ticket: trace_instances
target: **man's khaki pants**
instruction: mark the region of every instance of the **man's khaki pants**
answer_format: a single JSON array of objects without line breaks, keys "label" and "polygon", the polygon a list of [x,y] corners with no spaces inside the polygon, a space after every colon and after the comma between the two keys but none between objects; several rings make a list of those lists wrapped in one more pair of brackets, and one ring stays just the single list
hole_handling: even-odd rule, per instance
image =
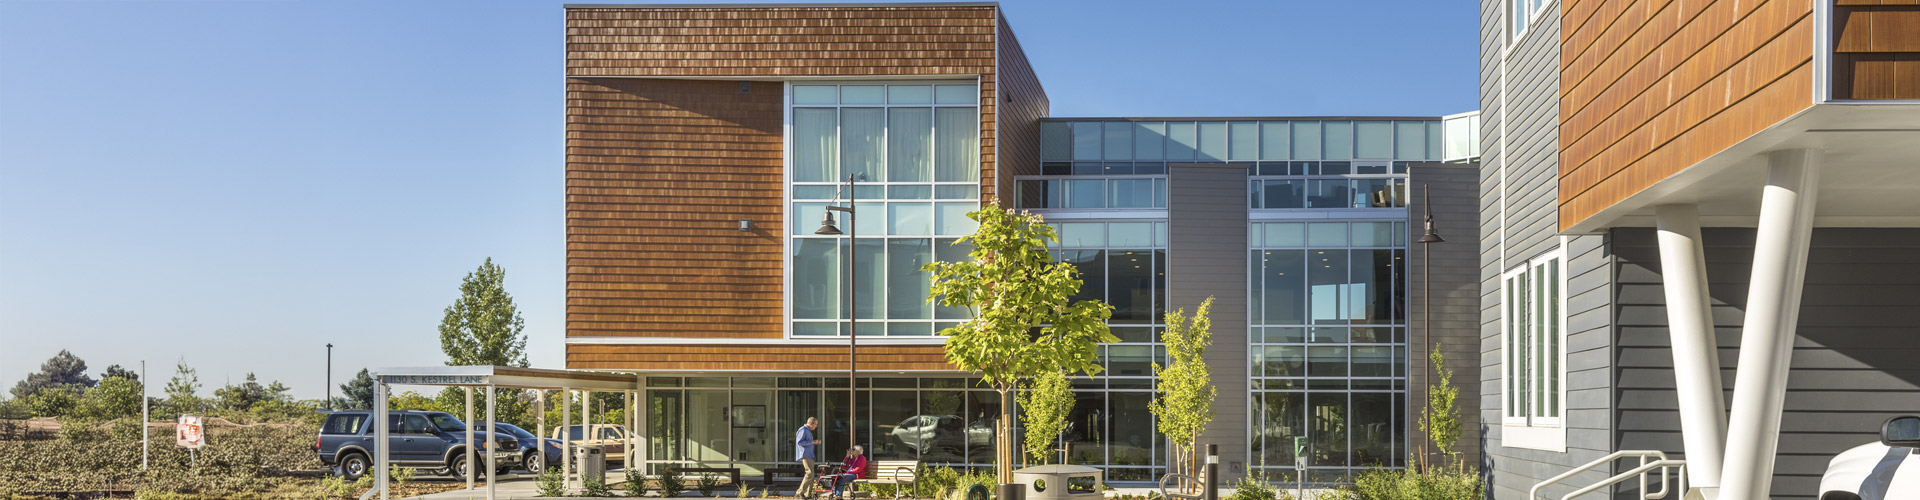
[{"label": "man's khaki pants", "polygon": [[816,473],[815,460],[810,458],[801,458],[801,465],[805,470],[804,475],[798,490],[796,492],[796,496],[800,498],[813,498],[814,494],[814,485],[818,478]]}]

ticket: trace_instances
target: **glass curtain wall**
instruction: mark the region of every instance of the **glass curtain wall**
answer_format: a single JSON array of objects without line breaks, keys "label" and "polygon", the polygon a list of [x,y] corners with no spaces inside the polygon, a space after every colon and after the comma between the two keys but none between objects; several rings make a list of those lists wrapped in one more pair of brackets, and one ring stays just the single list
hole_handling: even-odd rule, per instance
[{"label": "glass curtain wall", "polygon": [[[847,449],[846,379],[806,377],[652,377],[647,380],[645,421],[648,473],[657,473],[666,465],[742,467],[743,474],[756,475],[768,467],[794,464],[794,432],[811,416],[822,420],[818,436],[825,441],[819,452],[833,460]],[[915,460],[931,465],[988,471],[994,459],[993,436],[1001,412],[998,393],[979,385],[977,379],[897,377],[860,380],[860,440],[874,460]],[[1151,364],[1158,354],[1147,340],[1156,329],[1145,326],[1116,327],[1124,342],[1102,348],[1109,372],[1098,377],[1076,379],[1076,402],[1064,440],[1073,463],[1107,466],[1112,480],[1153,480],[1164,472],[1156,458],[1163,451],[1146,403],[1152,398]]]},{"label": "glass curtain wall", "polygon": [[1393,221],[1345,221],[1337,222],[1254,222],[1250,228],[1250,315],[1252,460],[1275,477],[1294,481],[1295,444],[1303,444],[1311,482],[1332,482],[1372,467],[1404,467],[1405,439],[1407,328],[1405,301],[1406,223]]},{"label": "glass curtain wall", "polygon": [[[1055,245],[1057,260],[1075,265],[1084,284],[1075,300],[1101,299],[1115,307],[1108,324],[1120,342],[1101,346],[1100,357],[1106,369],[1094,377],[1077,377],[1073,380],[1076,400],[1059,445],[1067,453],[1067,463],[1104,467],[1111,481],[1152,481],[1164,473],[1166,447],[1162,436],[1157,432],[1147,403],[1153,398],[1153,362],[1164,362],[1165,352],[1158,340],[1167,308],[1166,293],[1166,222],[1160,220],[1114,221],[1101,222],[1065,222],[1053,224],[1061,240]],[[1172,306],[1192,308],[1198,304]]]},{"label": "glass curtain wall", "polygon": [[[979,207],[979,94],[973,82],[945,84],[812,84],[791,86],[789,173],[791,194],[789,262],[792,332],[795,337],[846,336],[845,286],[855,286],[858,293],[852,308],[862,336],[931,336],[967,317],[963,310],[935,306],[924,301],[931,277],[919,268],[930,261],[963,259],[967,250],[951,245],[957,237],[970,233],[976,224],[965,215]],[[849,250],[844,236],[813,235],[828,206],[851,196],[857,199],[851,228],[844,212],[834,215],[842,232],[857,228],[858,240]],[[847,251],[855,251],[855,283],[845,283]],[[859,185],[851,193],[843,189],[849,176]]]}]

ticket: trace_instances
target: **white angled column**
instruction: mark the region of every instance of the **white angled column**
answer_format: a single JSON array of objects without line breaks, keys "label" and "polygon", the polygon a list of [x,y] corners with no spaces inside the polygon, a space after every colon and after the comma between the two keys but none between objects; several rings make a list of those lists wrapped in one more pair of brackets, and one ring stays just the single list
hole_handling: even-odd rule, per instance
[{"label": "white angled column", "polygon": [[1727,438],[1720,499],[1761,499],[1769,496],[1799,308],[1816,202],[1821,155],[1816,149],[1773,151],[1769,156],[1769,168],[1758,224],[1754,257]]},{"label": "white angled column", "polygon": [[1711,315],[1698,210],[1695,205],[1664,205],[1655,207],[1661,268],[1686,463],[1690,485],[1711,489],[1720,486],[1723,444],[1726,436],[1726,414],[1715,331]]}]

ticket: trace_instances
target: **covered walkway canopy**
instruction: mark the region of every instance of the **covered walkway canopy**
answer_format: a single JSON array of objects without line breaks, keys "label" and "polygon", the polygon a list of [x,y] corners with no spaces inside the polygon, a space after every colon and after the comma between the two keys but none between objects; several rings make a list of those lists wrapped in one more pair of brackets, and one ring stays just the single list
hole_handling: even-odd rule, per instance
[{"label": "covered walkway canopy", "polygon": [[[591,392],[617,392],[626,395],[628,408],[634,408],[636,391],[642,386],[637,374],[492,366],[433,366],[385,368],[375,370],[376,383],[373,413],[378,416],[389,412],[389,385],[464,387],[466,393],[466,443],[474,443],[473,397],[475,388],[484,389],[487,429],[491,431],[495,420],[495,389],[532,389],[541,391],[536,412],[538,423],[538,444],[546,440],[545,391],[556,390],[581,393],[581,412],[582,438],[588,437],[592,405]],[[376,449],[375,453],[376,487],[380,498],[387,499],[390,493],[389,427],[376,418],[374,422]],[[627,411],[626,464],[635,464],[634,429],[638,428],[638,411]],[[571,439],[562,439],[561,468],[569,489],[576,485],[572,467]],[[492,453],[485,454],[486,498],[494,499],[497,465]],[[464,473],[469,491],[473,488],[475,460],[469,458]],[[571,422],[571,407],[563,396],[563,425]],[[544,449],[534,454],[544,460]]]}]

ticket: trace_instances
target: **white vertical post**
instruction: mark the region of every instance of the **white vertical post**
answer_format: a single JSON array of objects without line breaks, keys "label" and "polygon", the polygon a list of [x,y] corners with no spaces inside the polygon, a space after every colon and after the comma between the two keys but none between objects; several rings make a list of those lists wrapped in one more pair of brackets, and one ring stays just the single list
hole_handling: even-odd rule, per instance
[{"label": "white vertical post", "polygon": [[557,430],[562,446],[562,467],[563,485],[570,489],[572,485],[572,466],[573,450],[572,439],[568,432],[568,427],[571,423],[571,414],[572,406],[568,400],[572,393],[571,389],[562,389],[560,405],[563,411],[563,419]]},{"label": "white vertical post", "polygon": [[1773,151],[1769,156],[1769,169],[1759,217],[1754,256],[1727,440],[1720,498],[1740,499],[1769,497],[1787,381],[1816,202],[1821,153],[1814,149]]},{"label": "white vertical post", "polygon": [[[591,420],[592,407],[591,403],[592,401],[591,397],[592,391],[583,389],[581,392],[581,402],[582,414],[580,423],[582,430],[581,436],[583,444],[591,441],[595,439],[595,435]],[[584,487],[585,473],[585,468],[581,467],[581,474],[582,487]],[[605,455],[601,457],[604,463]],[[600,478],[604,481],[604,477]],[[602,451],[604,454],[604,447]]]},{"label": "white vertical post", "polygon": [[625,426],[627,431],[625,434],[626,438],[625,455],[623,462],[624,468],[631,470],[635,464],[637,440],[635,438],[635,433],[638,426],[635,414],[637,411],[638,393],[629,390],[626,394]]},{"label": "white vertical post", "polygon": [[537,428],[536,433],[536,451],[534,456],[541,461],[543,470],[555,465],[545,460],[544,448],[547,437],[545,414],[546,416],[546,389],[542,388],[536,391],[537,412],[536,417]]},{"label": "white vertical post", "polygon": [[465,462],[464,470],[460,472],[464,475],[466,482],[465,489],[470,491],[474,489],[474,465],[473,454],[475,449],[483,449],[480,442],[475,441],[474,428],[478,423],[474,420],[473,395],[473,389],[470,385],[463,387],[465,400],[464,420],[466,424],[465,433],[465,441],[467,445],[468,458]]},{"label": "white vertical post", "polygon": [[1697,205],[1662,205],[1655,208],[1660,259],[1684,448],[1690,485],[1712,489],[1720,486],[1723,444],[1726,436],[1725,405],[1715,331],[1712,318]]},{"label": "white vertical post", "polygon": [[149,444],[150,440],[148,427],[150,406],[148,396],[148,384],[151,379],[147,377],[146,362],[141,360],[141,378],[140,382],[141,390],[142,420],[142,470],[147,470],[149,465]]},{"label": "white vertical post", "polygon": [[485,395],[487,431],[487,447],[482,449],[486,451],[486,473],[488,477],[486,487],[486,499],[491,500],[495,499],[495,485],[497,481],[497,463],[495,451],[490,448],[496,445],[497,441],[498,428],[495,423],[496,415],[495,395],[496,387],[488,384]]},{"label": "white vertical post", "polygon": [[390,461],[389,450],[390,446],[389,423],[391,418],[388,414],[388,386],[376,373],[375,398],[371,425],[375,430],[375,484],[382,500],[389,498],[389,473]]}]

